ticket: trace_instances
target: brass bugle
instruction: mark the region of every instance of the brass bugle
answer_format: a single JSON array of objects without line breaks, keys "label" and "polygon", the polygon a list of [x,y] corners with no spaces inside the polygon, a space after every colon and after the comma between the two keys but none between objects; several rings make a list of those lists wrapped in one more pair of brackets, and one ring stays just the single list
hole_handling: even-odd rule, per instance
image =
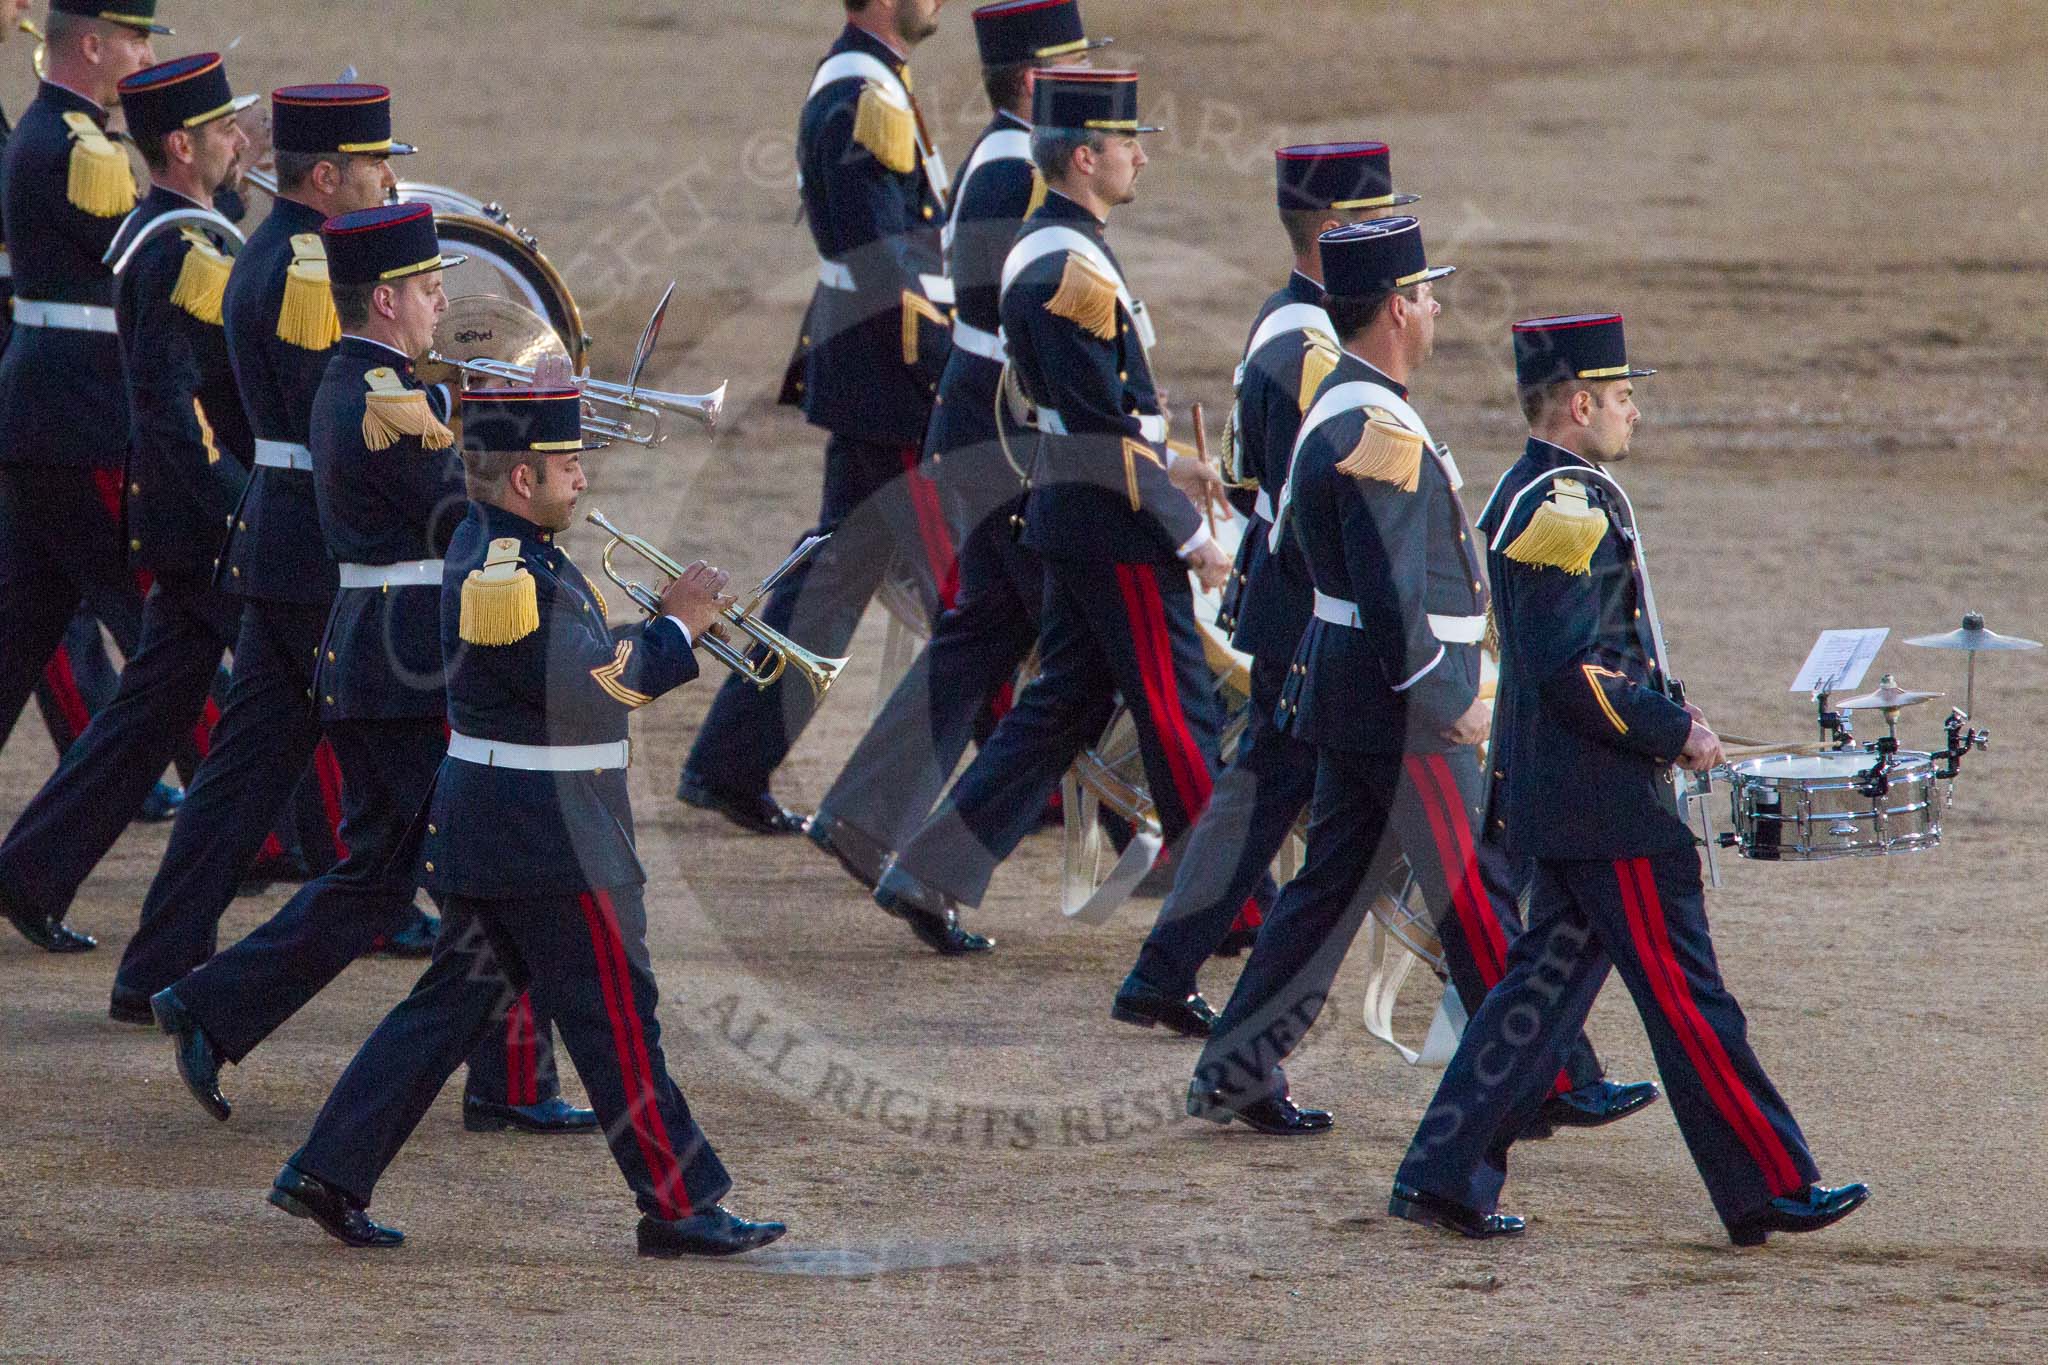
[{"label": "brass bugle", "polygon": [[[642,446],[660,446],[667,438],[663,415],[675,412],[715,429],[729,385],[723,382],[713,391],[696,395],[670,393],[582,377],[575,381],[586,404],[582,430],[592,435]],[[470,376],[521,387],[533,384],[534,368],[487,358],[460,360],[430,351],[427,360],[448,366]]]},{"label": "brass bugle", "polygon": [[[817,549],[830,535],[809,537],[741,603],[730,604],[720,614],[721,623],[737,631],[753,643],[743,648],[733,646],[716,631],[707,631],[694,643],[734,672],[764,690],[792,669],[810,686],[814,700],[821,699],[849,660],[826,658],[803,648],[755,616],[755,607],[770,590]],[[614,554],[622,548],[632,551],[673,582],[685,572],[685,566],[643,538],[622,530],[600,512],[591,512],[586,519],[611,537],[602,554],[602,567],[607,577],[624,591],[649,617],[662,615],[661,594],[644,584],[626,577],[614,566]]]}]

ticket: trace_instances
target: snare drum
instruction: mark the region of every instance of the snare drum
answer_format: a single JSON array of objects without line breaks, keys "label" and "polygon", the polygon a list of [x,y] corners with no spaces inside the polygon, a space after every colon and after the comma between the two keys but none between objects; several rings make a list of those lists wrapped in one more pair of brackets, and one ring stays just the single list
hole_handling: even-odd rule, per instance
[{"label": "snare drum", "polygon": [[1869,751],[1855,750],[1806,755],[1775,755],[1739,761],[1729,767],[1734,838],[1741,856],[1766,861],[1816,861],[1842,857],[1875,856],[1933,848],[1940,844],[1940,809],[1947,804],[1951,785],[1938,779],[1929,753],[1901,750],[1895,757],[1885,795],[1874,798],[1860,789],[1878,757]]}]

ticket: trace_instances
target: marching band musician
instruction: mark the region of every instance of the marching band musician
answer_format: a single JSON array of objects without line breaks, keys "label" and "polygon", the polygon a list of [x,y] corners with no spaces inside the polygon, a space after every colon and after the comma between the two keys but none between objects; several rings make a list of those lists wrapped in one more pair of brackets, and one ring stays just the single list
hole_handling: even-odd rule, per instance
[{"label": "marching band musician", "polygon": [[[935,394],[950,351],[940,236],[948,205],[947,173],[911,89],[908,53],[936,31],[940,0],[846,0],[846,26],[815,74],[800,120],[797,154],[803,205],[819,257],[819,279],[783,396],[828,433],[818,525],[810,534],[832,533],[829,543],[782,581],[761,613],[764,623],[831,655],[842,654],[893,556],[915,566],[934,616],[952,569],[953,551],[931,483],[918,469]],[[809,686],[787,677],[763,689],[735,675],[724,682],[683,768],[677,797],[762,835],[799,833],[804,821],[770,794],[770,780],[816,709]]]},{"label": "marching band musician", "polygon": [[1200,813],[1216,767],[1219,711],[1194,612],[1188,570],[1219,587],[1229,567],[1193,498],[1221,492],[1220,479],[1202,461],[1171,454],[1147,354],[1150,327],[1102,233],[1109,213],[1135,198],[1135,181],[1146,164],[1133,71],[1040,70],[1035,81],[1032,149],[1050,191],[1017,238],[1002,271],[1001,317],[1015,377],[1036,407],[1037,438],[1024,542],[1044,560],[1047,583],[1039,647],[1042,666],[935,814],[902,849],[879,883],[874,899],[942,954],[984,951],[991,941],[958,926],[957,904],[978,904],[997,864],[1037,825],[1045,802],[1074,758],[1102,732],[1120,691],[1134,719],[1166,838],[1176,843]]},{"label": "marching band musician", "polygon": [[1637,525],[1626,495],[1603,466],[1626,459],[1637,416],[1633,380],[1653,372],[1630,366],[1621,315],[1596,313],[1534,319],[1512,327],[1518,394],[1532,437],[1486,510],[1502,654],[1502,739],[1496,809],[1510,850],[1535,862],[1529,929],[1512,947],[1506,975],[1473,1017],[1398,1171],[1389,1210],[1394,1215],[1478,1238],[1521,1234],[1524,1220],[1496,1211],[1510,1146],[1540,1105],[1565,1040],[1582,1022],[1611,965],[1618,970],[1644,1022],[1681,1131],[1733,1243],[1757,1246],[1772,1232],[1812,1232],[1849,1214],[1869,1197],[1864,1184],[1824,1187],[1799,1127],[1748,1045],[1744,1015],[1722,981],[1711,943],[1692,828],[1678,814],[1671,767],[1705,772],[1722,759],[1720,741],[1669,678]]},{"label": "marching band musician", "polygon": [[[47,73],[8,141],[0,172],[0,239],[8,243],[13,331],[0,361],[0,554],[0,735],[9,731],[83,602],[131,658],[141,641],[142,595],[130,572],[120,528],[122,473],[128,453],[130,426],[106,249],[137,199],[130,164],[105,131],[121,80],[155,62],[151,35],[171,31],[155,20],[156,0],[124,0],[118,16],[103,19],[101,0],[52,0],[47,22]],[[8,902],[0,907],[23,936],[47,951],[78,953],[96,945],[50,912]]]},{"label": "marching band musician", "polygon": [[221,296],[240,234],[207,205],[246,141],[233,116],[255,97],[233,95],[218,55],[208,52],[149,67],[118,82],[130,133],[150,170],[151,190],[117,231],[103,256],[114,277],[114,312],[130,412],[123,509],[131,568],[155,580],[144,607],[139,648],[128,657],[114,700],[91,720],[77,753],[66,760],[23,811],[0,848],[0,897],[17,923],[51,925],[73,940],[83,938],[61,924],[81,884],[112,847],[200,716],[232,636],[233,604],[211,584],[214,546],[247,477],[251,443],[222,333]]},{"label": "marching band musician", "polygon": [[[314,491],[325,544],[339,565],[336,592],[314,676],[319,721],[341,764],[347,857],[330,872],[307,883],[265,925],[151,998],[157,1020],[174,1041],[178,1070],[202,1108],[224,1121],[231,1111],[217,1083],[221,1059],[238,1062],[410,912],[417,879],[409,860],[399,857],[409,823],[425,803],[445,749],[445,682],[437,615],[442,554],[465,506],[454,440],[414,372],[414,358],[427,352],[445,303],[441,271],[467,258],[442,254],[429,206],[397,203],[340,215],[320,229],[340,335],[314,398],[309,433]],[[523,997],[507,1001],[497,1030],[472,1049],[463,1120],[471,1130],[579,1131],[594,1128],[595,1115],[559,1097],[549,1024]]]},{"label": "marching band musician", "polygon": [[1232,632],[1232,644],[1252,656],[1249,720],[1234,755],[1181,856],[1172,890],[1113,1006],[1113,1017],[1146,1026],[1163,1024],[1187,1036],[1207,1036],[1215,1023],[1214,1011],[1198,991],[1197,972],[1208,958],[1257,932],[1232,923],[1259,888],[1314,789],[1315,749],[1274,724],[1280,689],[1310,615],[1310,585],[1297,541],[1289,538],[1276,554],[1267,549],[1275,498],[1283,486],[1302,417],[1339,356],[1333,326],[1324,310],[1319,234],[1417,201],[1418,195],[1394,191],[1386,144],[1362,141],[1285,147],[1275,153],[1279,214],[1295,257],[1287,282],[1261,305],[1243,357],[1232,424],[1240,474],[1257,483],[1257,498],[1223,596],[1219,624]]},{"label": "marching band musician", "polygon": [[992,118],[965,161],[945,233],[948,269],[958,303],[951,350],[924,448],[960,552],[955,600],[820,804],[809,825],[808,836],[872,891],[889,854],[930,814],[993,695],[1012,682],[1036,640],[1044,579],[1038,557],[1013,534],[1011,519],[1022,512],[1024,495],[1003,446],[1022,451],[1028,436],[997,403],[1005,361],[999,304],[1002,265],[1022,223],[1045,193],[1030,154],[1032,70],[1086,64],[1088,51],[1111,41],[1086,37],[1077,0],[1004,0],[972,12]]},{"label": "marching band musician", "polygon": [[698,675],[691,641],[718,622],[729,576],[698,561],[665,588],[657,618],[616,636],[606,623],[604,599],[554,540],[571,525],[584,480],[578,392],[519,389],[473,394],[464,406],[463,454],[471,503],[448,551],[440,604],[440,641],[449,664],[448,721],[453,731],[421,832],[426,884],[441,895],[447,919],[431,968],[367,1040],[276,1182],[270,1201],[355,1246],[395,1245],[403,1235],[373,1222],[365,1211],[377,1181],[467,1050],[514,991],[527,987],[555,1019],[597,1109],[613,1154],[642,1211],[637,1244],[643,1256],[730,1255],[773,1242],[786,1227],[737,1217],[719,1203],[733,1183],[667,1071],[656,1013],[659,995],[645,943],[644,874],[634,849],[627,779],[630,713]]},{"label": "marching band musician", "polygon": [[[1514,893],[1496,863],[1490,876],[1472,840],[1482,790],[1475,746],[1487,734],[1487,705],[1478,699],[1479,652],[1489,598],[1448,450],[1434,444],[1406,389],[1434,346],[1434,282],[1455,268],[1429,266],[1416,218],[1401,215],[1331,230],[1320,237],[1327,315],[1344,347],[1302,420],[1269,548],[1298,537],[1310,582],[1311,614],[1283,683],[1274,725],[1317,753],[1307,851],[1299,876],[1283,891],[1201,1059],[1189,1097],[1189,1114],[1284,1136],[1324,1131],[1334,1122],[1328,1112],[1295,1106],[1281,1064],[1316,1018],[1381,881],[1404,854],[1420,882],[1460,997],[1474,1010],[1500,976],[1508,944],[1519,930]],[[1654,1100],[1654,1085],[1607,1082],[1582,1036],[1553,1069],[1553,1095],[1531,1123],[1539,1136],[1555,1125],[1594,1126],[1619,1119]]]},{"label": "marching band musician", "polygon": [[[326,219],[381,204],[396,183],[388,158],[415,150],[392,140],[389,92],[379,85],[292,86],[272,93],[279,191],[271,212],[236,259],[222,305],[229,353],[255,440],[255,469],[230,523],[216,582],[242,601],[230,691],[210,749],[182,808],[117,975],[110,1007],[116,1018],[150,1019],[149,997],[203,963],[213,953],[216,926],[268,835],[281,792],[298,780],[314,756],[321,726],[309,702],[321,639],[335,591],[336,571],[321,532],[307,440],[317,392],[339,333],[319,232]],[[400,938],[431,948],[431,919],[400,931]],[[339,805],[339,782],[330,753],[322,753],[322,775]]]}]

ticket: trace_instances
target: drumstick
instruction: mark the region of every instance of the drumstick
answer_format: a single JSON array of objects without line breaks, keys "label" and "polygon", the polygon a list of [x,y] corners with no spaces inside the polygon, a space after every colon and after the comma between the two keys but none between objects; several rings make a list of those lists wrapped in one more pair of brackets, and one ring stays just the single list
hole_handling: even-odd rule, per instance
[{"label": "drumstick", "polygon": [[[1194,442],[1198,457],[1206,467],[1215,468],[1211,461],[1206,436],[1203,404],[1197,400],[1191,407],[1191,418],[1194,429]],[[1205,493],[1204,511],[1208,529],[1213,537],[1216,533],[1215,498],[1213,492]]]}]

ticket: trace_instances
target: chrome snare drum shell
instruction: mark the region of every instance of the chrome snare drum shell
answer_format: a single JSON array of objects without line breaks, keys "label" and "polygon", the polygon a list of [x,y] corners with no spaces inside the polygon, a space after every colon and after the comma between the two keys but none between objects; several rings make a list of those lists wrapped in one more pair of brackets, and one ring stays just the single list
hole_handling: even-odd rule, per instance
[{"label": "chrome snare drum shell", "polygon": [[1932,757],[1924,752],[1903,750],[1895,755],[1885,795],[1874,798],[1861,789],[1864,779],[1878,760],[1873,752],[1858,750],[1806,755],[1773,755],[1740,761],[1730,766],[1731,820],[1739,853],[1746,858],[1768,861],[1813,861],[1919,851],[1940,845],[1940,806]]}]

